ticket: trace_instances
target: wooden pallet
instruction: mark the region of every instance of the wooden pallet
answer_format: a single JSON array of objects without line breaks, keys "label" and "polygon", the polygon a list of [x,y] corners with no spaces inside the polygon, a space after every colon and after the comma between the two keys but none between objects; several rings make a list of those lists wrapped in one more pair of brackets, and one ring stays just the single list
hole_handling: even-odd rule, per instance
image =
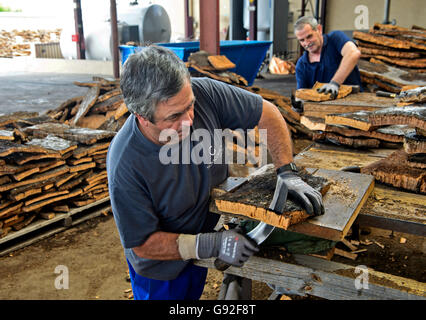
[{"label": "wooden pallet", "polygon": [[54,218],[47,220],[43,220],[41,219],[32,223],[26,227],[18,231],[10,231],[8,235],[0,239],[0,256],[6,255],[13,251],[17,250],[55,234],[89,219],[99,216],[108,210],[110,206],[109,197],[107,197],[93,203],[73,209],[66,213],[57,213]]}]

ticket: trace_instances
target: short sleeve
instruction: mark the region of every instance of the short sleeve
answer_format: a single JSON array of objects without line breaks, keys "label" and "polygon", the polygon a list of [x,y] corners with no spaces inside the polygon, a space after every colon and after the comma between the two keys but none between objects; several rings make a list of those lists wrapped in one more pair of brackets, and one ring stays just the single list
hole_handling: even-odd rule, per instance
[{"label": "short sleeve", "polygon": [[335,31],[330,34],[330,37],[334,44],[338,52],[341,53],[341,51],[344,45],[349,41],[351,41],[351,40],[346,34],[341,31]]},{"label": "short sleeve", "polygon": [[131,190],[127,186],[123,187],[113,183],[109,187],[111,205],[115,221],[119,232],[120,238],[124,248],[131,248],[136,247],[144,243],[151,234],[158,230],[159,222],[152,205],[152,203],[148,196],[142,190]]},{"label": "short sleeve", "polygon": [[302,56],[298,61],[295,69],[297,85],[297,89],[305,88],[309,88],[311,86],[308,86],[306,77],[305,72],[304,65],[302,62]]},{"label": "short sleeve", "polygon": [[240,88],[211,79],[203,78],[201,79],[193,79],[193,84],[198,93],[197,100],[201,105],[205,104],[214,109],[222,129],[229,129],[234,130],[239,128],[244,129],[253,129],[258,123],[262,113],[263,100],[261,96]]}]

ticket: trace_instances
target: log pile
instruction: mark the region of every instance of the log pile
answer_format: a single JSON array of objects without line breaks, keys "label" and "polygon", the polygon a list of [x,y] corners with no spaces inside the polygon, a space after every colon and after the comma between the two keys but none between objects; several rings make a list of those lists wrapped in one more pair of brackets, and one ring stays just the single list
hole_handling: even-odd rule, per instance
[{"label": "log pile", "polygon": [[67,212],[74,207],[80,207],[99,200],[108,197],[108,192],[106,170],[106,155],[109,144],[116,132],[89,129],[69,126],[47,116],[42,116],[32,113],[19,112],[8,115],[0,116],[0,128],[1,132],[0,145],[0,237],[4,237],[12,230],[20,230],[38,218],[52,219],[56,213]]},{"label": "log pile", "polygon": [[368,84],[372,84],[387,91],[392,92],[399,93],[404,85],[416,84],[425,85],[426,79],[422,74],[426,73],[426,30],[415,28],[410,29],[397,26],[376,23],[367,33],[358,31],[353,31],[353,36],[361,52],[361,59],[359,65],[362,81]]},{"label": "log pile", "polygon": [[61,29],[54,30],[14,30],[10,31],[0,30],[0,57],[6,58],[10,58],[20,56],[27,56],[31,55],[30,43],[39,43],[58,42],[60,41]]}]

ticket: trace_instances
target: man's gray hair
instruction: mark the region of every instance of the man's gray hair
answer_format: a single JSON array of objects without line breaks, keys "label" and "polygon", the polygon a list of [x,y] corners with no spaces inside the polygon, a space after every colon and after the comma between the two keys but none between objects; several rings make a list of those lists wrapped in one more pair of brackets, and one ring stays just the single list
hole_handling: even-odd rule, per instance
[{"label": "man's gray hair", "polygon": [[318,22],[314,17],[310,16],[302,16],[295,22],[294,27],[294,31],[298,31],[302,29],[303,29],[304,26],[308,24],[312,27],[313,30],[317,30],[318,24]]},{"label": "man's gray hair", "polygon": [[144,46],[141,51],[131,55],[124,63],[120,79],[120,85],[124,100],[128,109],[131,113],[138,114],[144,118],[154,123],[154,115],[158,103],[166,101],[176,95],[190,79],[189,71],[182,60],[178,58],[174,52],[167,48],[155,45]]}]

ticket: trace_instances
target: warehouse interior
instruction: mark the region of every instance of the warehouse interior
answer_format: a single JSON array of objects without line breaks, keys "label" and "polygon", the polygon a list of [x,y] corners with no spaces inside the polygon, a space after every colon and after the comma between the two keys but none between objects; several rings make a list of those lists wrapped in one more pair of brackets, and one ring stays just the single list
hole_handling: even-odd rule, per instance
[{"label": "warehouse interior", "polygon": [[[278,213],[267,206],[273,198],[276,176],[271,155],[257,127],[252,144],[237,135],[223,147],[243,162],[229,164],[229,178],[210,190],[209,211],[221,216],[215,231],[229,230],[237,224],[256,223],[268,225],[295,236],[293,242],[281,242],[278,236],[258,244],[261,250],[249,258],[242,267],[218,268],[214,259],[194,259],[194,265],[207,268],[208,272],[201,300],[297,300],[426,300],[426,26],[426,7],[421,0],[407,2],[394,0],[177,0],[68,0],[35,6],[32,1],[0,1],[0,300],[135,300],[128,267],[111,205],[107,172],[107,153],[111,142],[132,114],[126,106],[120,86],[121,73],[127,59],[151,43],[169,49],[184,62],[192,78],[209,78],[259,96],[276,107],[286,124],[291,141],[293,160],[305,181],[311,181],[322,195],[325,211],[324,215],[312,217],[296,202],[296,210]],[[318,79],[310,88],[298,86],[300,73],[296,74],[303,57],[309,61],[309,49],[300,44],[294,24],[300,17],[314,17],[322,27],[322,37],[340,30],[359,53],[354,69],[359,70],[360,83],[338,83],[336,95],[318,92],[328,84]]]}]

